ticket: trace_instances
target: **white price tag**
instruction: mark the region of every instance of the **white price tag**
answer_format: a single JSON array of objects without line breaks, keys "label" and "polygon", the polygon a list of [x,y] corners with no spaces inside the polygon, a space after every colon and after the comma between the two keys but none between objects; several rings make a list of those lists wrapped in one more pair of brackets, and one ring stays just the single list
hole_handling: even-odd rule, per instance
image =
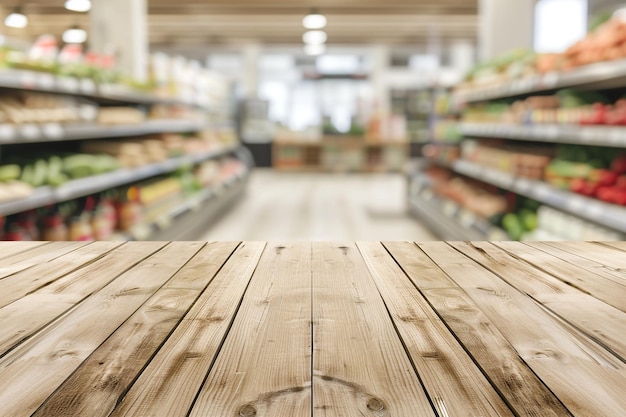
[{"label": "white price tag", "polygon": [[57,123],[46,123],[48,124],[44,124],[42,128],[44,136],[51,139],[59,139],[63,137],[63,133],[64,133],[63,129],[61,125]]},{"label": "white price tag", "polygon": [[585,207],[586,202],[585,201],[585,200],[580,197],[576,196],[573,196],[567,200],[566,204],[566,208],[571,211],[576,212],[582,211]]},{"label": "white price tag", "polygon": [[28,140],[32,140],[37,139],[41,137],[41,133],[40,129],[37,125],[33,124],[25,124],[19,127],[19,135]]},{"label": "white price tag", "polygon": [[446,201],[443,205],[443,213],[448,217],[452,217],[455,213],[457,209],[457,205],[454,202],[450,201]]},{"label": "white price tag", "polygon": [[591,219],[601,219],[604,211],[603,208],[601,204],[595,202],[591,202],[591,203],[586,204],[586,212],[587,216]]},{"label": "white price tag", "polygon": [[432,199],[434,195],[431,189],[425,189],[421,192],[421,196],[424,200],[428,201],[432,200]]},{"label": "white price tag", "polygon": [[60,77],[57,79],[57,83],[60,89],[70,92],[77,92],[79,89],[79,82],[77,78],[73,77]]},{"label": "white price tag", "polygon": [[53,75],[51,74],[43,73],[38,75],[37,79],[37,83],[38,87],[45,90],[49,90],[54,88],[55,86],[55,79]]},{"label": "white price tag", "polygon": [[521,193],[524,194],[528,192],[531,188],[531,182],[528,180],[524,178],[519,178],[517,181],[516,186],[516,190]]},{"label": "white price tag", "polygon": [[546,74],[543,78],[543,83],[544,87],[548,88],[552,88],[556,86],[558,84],[559,80],[559,74],[555,72],[553,72]]},{"label": "white price tag", "polygon": [[156,225],[162,230],[166,229],[170,227],[172,222],[171,218],[168,216],[163,216],[155,221]]},{"label": "white price tag", "polygon": [[534,188],[534,196],[539,200],[545,200],[550,196],[551,192],[551,191],[550,187],[545,184],[536,184]]},{"label": "white price tag", "polygon": [[21,74],[20,79],[20,83],[22,87],[27,88],[35,88],[37,84],[37,78],[35,73],[28,71],[26,71]]},{"label": "white price tag", "polygon": [[597,136],[595,129],[585,128],[583,128],[580,135],[582,139],[585,143],[593,143]]},{"label": "white price tag", "polygon": [[559,137],[560,131],[560,130],[558,126],[547,126],[543,131],[543,137],[544,135],[546,139],[551,139],[553,140]]},{"label": "white price tag", "polygon": [[16,131],[14,126],[12,125],[7,124],[3,124],[1,125],[0,126],[0,141],[5,142],[10,142],[15,140],[16,138]]},{"label": "white price tag", "polygon": [[94,94],[96,90],[96,86],[93,80],[89,79],[81,79],[80,82],[80,88],[83,93],[88,94]]},{"label": "white price tag", "polygon": [[468,228],[473,225],[476,219],[476,216],[471,212],[467,210],[461,210],[459,217],[460,222],[463,227]]},{"label": "white price tag", "polygon": [[611,129],[609,136],[609,142],[615,144],[619,144],[626,143],[626,129],[622,128],[614,128],[616,129]]},{"label": "white price tag", "polygon": [[147,225],[138,225],[133,228],[131,233],[134,239],[137,240],[145,240],[149,238],[151,234],[151,228]]}]

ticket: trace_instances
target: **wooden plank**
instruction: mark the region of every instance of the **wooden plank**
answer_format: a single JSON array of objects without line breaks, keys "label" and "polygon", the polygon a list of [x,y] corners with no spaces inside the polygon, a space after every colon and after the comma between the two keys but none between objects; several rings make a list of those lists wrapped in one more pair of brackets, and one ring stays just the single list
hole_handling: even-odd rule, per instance
[{"label": "wooden plank", "polygon": [[515,416],[497,392],[439,317],[380,243],[362,243],[358,246],[389,312],[426,390],[434,405],[440,415],[485,417],[492,416]]},{"label": "wooden plank", "polygon": [[[203,243],[173,242],[149,257],[82,302],[61,318],[11,352],[0,361],[0,386],[5,387],[0,393],[0,402],[6,415],[30,415],[77,369],[79,365],[168,280],[200,249]],[[137,249],[145,246],[151,250],[156,246],[154,242],[133,243],[132,248]],[[133,254],[128,254],[130,258],[137,259]]]},{"label": "wooden plank", "polygon": [[[464,339],[463,328],[471,327],[482,337],[482,323],[476,321],[476,316],[467,309],[467,296],[502,334],[524,361],[575,416],[617,416],[626,415],[626,368],[623,362],[567,324],[551,314],[537,303],[451,247],[442,242],[419,243],[420,248],[449,276],[463,289],[449,288],[427,290],[423,293],[460,339]],[[500,352],[491,351],[492,359],[499,358]],[[531,396],[537,398],[537,393]]]},{"label": "wooden plank", "polygon": [[313,247],[313,370],[314,374],[313,391],[313,416],[340,416],[344,417],[376,415],[413,416],[435,416],[434,411],[396,332],[380,295],[355,244],[333,244],[315,243]]},{"label": "wooden plank", "polygon": [[[570,286],[550,275],[510,256],[507,252],[486,242],[453,242],[449,244],[523,293],[528,295],[548,309],[576,327],[593,340],[598,342],[619,356],[626,363],[626,313],[619,310],[590,295]],[[626,287],[622,286],[618,295],[626,300]]]},{"label": "wooden plank", "polygon": [[493,242],[494,245],[507,251],[509,256],[523,260],[537,268],[557,278],[566,284],[590,295],[626,313],[626,286],[604,276],[584,269],[573,264],[562,260],[545,252],[519,242]]},{"label": "wooden plank", "polygon": [[100,242],[94,246],[92,244],[79,247],[75,250],[48,261],[18,272],[0,280],[0,308],[5,306],[12,302],[49,284],[57,279],[88,265],[103,256],[110,251],[120,246],[124,242]]},{"label": "wooden plank", "polygon": [[118,276],[164,246],[164,243],[148,243],[141,245],[124,245],[111,252],[104,257],[84,268],[69,274],[38,290],[23,297],[0,309],[0,327],[4,330],[0,334],[0,358],[4,356],[7,352],[39,330],[73,308],[79,302],[108,284]]},{"label": "wooden plank", "polygon": [[27,251],[23,251],[0,261],[0,280],[17,272],[27,269],[31,267],[54,259],[87,244],[84,242],[50,242],[50,243],[33,248]]},{"label": "wooden plank", "polygon": [[221,416],[253,416],[257,417],[282,416],[299,417],[311,415],[311,249],[310,243],[278,244],[274,243],[268,245],[260,261],[231,328],[192,410],[188,417]]},{"label": "wooden plank", "polygon": [[[493,385],[507,401],[509,405],[519,416],[530,417],[544,416],[549,417],[570,417],[570,413],[518,355],[516,351],[480,309],[425,253],[412,243],[402,242],[385,242],[384,246],[417,287],[420,292],[446,324]],[[456,305],[459,299],[463,302],[462,308]]]},{"label": "wooden plank", "polygon": [[570,242],[565,241],[561,242],[546,242],[547,245],[569,252],[583,258],[585,258],[602,264],[613,269],[618,270],[622,272],[626,271],[626,257],[621,250],[612,248],[592,242]]},{"label": "wooden plank", "polygon": [[29,250],[46,244],[46,242],[40,241],[9,242],[8,241],[0,242],[0,260],[4,259],[19,253],[28,251]]},{"label": "wooden plank", "polygon": [[222,345],[225,336],[239,307],[240,302],[263,251],[264,243],[243,243],[230,258],[163,345],[126,394],[111,416],[165,416],[170,417],[187,416],[213,362]]},{"label": "wooden plank", "polygon": [[201,293],[209,284],[223,264],[235,249],[238,243],[215,243],[208,245],[201,250],[169,281],[163,286],[81,365],[33,415],[33,417],[87,416],[92,417],[108,417],[129,387]]},{"label": "wooden plank", "polygon": [[621,285],[626,285],[626,271],[609,267],[601,263],[579,256],[578,255],[550,245],[546,242],[523,242],[527,245],[556,257],[568,264],[576,265],[576,266],[594,274],[600,275]]},{"label": "wooden plank", "polygon": [[626,242],[622,241],[610,241],[604,242],[593,242],[601,245],[610,247],[622,251],[626,251]]}]

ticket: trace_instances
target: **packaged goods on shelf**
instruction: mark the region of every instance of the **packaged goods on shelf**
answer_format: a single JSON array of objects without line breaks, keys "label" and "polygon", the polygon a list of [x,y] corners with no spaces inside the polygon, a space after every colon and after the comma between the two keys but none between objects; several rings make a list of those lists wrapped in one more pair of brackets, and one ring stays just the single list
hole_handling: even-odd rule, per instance
[{"label": "packaged goods on shelf", "polygon": [[98,106],[80,98],[65,96],[67,97],[49,94],[26,92],[14,92],[3,94],[0,98],[0,124],[7,123],[17,125],[22,125],[32,123],[59,123],[92,122],[96,119],[98,112]]},{"label": "packaged goods on shelf", "polygon": [[208,197],[207,192],[220,187],[227,182],[242,175],[247,169],[243,162],[235,158],[225,157],[205,163],[196,168],[190,167],[171,174],[108,190],[104,192],[35,209],[0,218],[0,239],[5,240],[94,240],[117,239],[148,239],[153,226],[166,226],[179,213],[191,209]]},{"label": "packaged goods on shelf", "polygon": [[130,125],[143,123],[146,119],[146,114],[141,110],[131,107],[102,107],[98,113],[97,122],[102,125]]},{"label": "packaged goods on shelf", "polygon": [[484,143],[472,140],[464,140],[461,146],[461,157],[465,160],[471,161],[483,166],[494,168],[511,174],[518,177],[522,177],[532,179],[543,179],[546,167],[550,163],[554,151],[551,147],[541,146],[530,147],[526,145],[512,144],[508,143],[506,144]]},{"label": "packaged goods on shelf", "polygon": [[625,235],[610,229],[584,220],[577,217],[552,208],[547,206],[541,206],[538,210],[538,226],[535,231],[525,236],[524,240],[549,241],[567,240],[584,241],[605,241],[624,240]]}]

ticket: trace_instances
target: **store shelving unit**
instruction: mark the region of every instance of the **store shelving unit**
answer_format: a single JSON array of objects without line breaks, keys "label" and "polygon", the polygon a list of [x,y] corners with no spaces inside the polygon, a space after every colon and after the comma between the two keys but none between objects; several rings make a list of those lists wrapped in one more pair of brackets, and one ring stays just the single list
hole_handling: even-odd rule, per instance
[{"label": "store shelving unit", "polygon": [[461,125],[461,132],[465,136],[539,142],[614,147],[626,147],[626,127],[559,125],[548,124],[524,125],[466,123]]},{"label": "store shelving unit", "polygon": [[134,169],[120,169],[112,172],[70,181],[57,188],[47,186],[37,188],[30,196],[20,199],[0,202],[0,215],[8,215],[28,210],[93,194],[122,185],[128,184],[175,171],[184,166],[194,165],[206,160],[218,158],[230,154],[239,149],[239,145],[235,147],[228,147],[221,150],[172,158],[159,163],[155,163]]},{"label": "store shelving unit", "polygon": [[515,177],[505,172],[481,166],[467,161],[459,160],[452,164],[452,169],[456,172],[519,194],[590,221],[626,233],[626,208],[558,189],[544,182]]},{"label": "store shelving unit", "polygon": [[419,174],[414,174],[410,180],[409,210],[414,215],[425,220],[425,224],[442,239],[477,241],[492,240],[511,240],[505,231],[493,225],[488,221],[461,207],[453,201],[444,199],[434,194],[430,186],[428,178]]},{"label": "store shelving unit", "polygon": [[[448,164],[433,160],[433,163],[449,167],[454,172],[529,198],[567,213],[620,232],[626,232],[626,208],[556,188],[546,182],[517,177],[505,172],[464,160],[458,160]],[[564,73],[552,73],[539,76],[528,77],[505,84],[463,90],[455,94],[454,101],[457,105],[503,99],[533,94],[550,93],[562,88],[573,87],[585,90],[596,90],[611,89],[626,86],[626,59],[589,65]],[[464,123],[459,127],[464,137],[488,138],[556,144],[571,144],[587,146],[602,146],[626,149],[626,126],[590,126],[543,124],[531,124],[525,125]],[[444,208],[448,202],[443,201],[439,209],[433,209],[427,214],[423,208],[420,213],[411,207],[416,216],[434,223],[450,222],[450,217]],[[441,230],[440,235],[448,239],[466,239],[468,231],[459,231],[459,224]],[[418,204],[423,207],[427,207],[427,202],[420,200],[415,191],[411,191],[409,198],[413,206]],[[454,211],[448,207],[447,212]]]},{"label": "store shelving unit", "polygon": [[99,84],[89,78],[80,78],[69,76],[61,76],[50,73],[25,70],[8,70],[2,69],[0,73],[0,88],[8,89],[34,91],[58,94],[79,96],[99,102],[120,103],[144,105],[159,104],[174,104],[204,107],[199,100],[184,100],[173,98],[160,97],[156,95],[135,90],[127,86],[108,84]]},{"label": "store shelving unit", "polygon": [[[170,240],[198,238],[197,232],[205,230],[199,225],[213,221],[215,216],[235,201],[244,191],[253,162],[249,153],[240,143],[219,147],[208,151],[180,156],[132,169],[120,169],[108,173],[70,181],[58,187],[45,186],[36,188],[28,197],[0,202],[0,216],[5,216],[98,193],[114,188],[176,171],[181,168],[196,165],[205,161],[231,156],[243,161],[246,168],[243,172],[216,186],[203,190],[187,199],[157,221],[137,227],[129,233],[117,234],[115,238],[127,240],[162,239]],[[170,120],[150,120],[140,124],[107,126],[95,124],[59,124],[55,123],[14,125],[0,124],[0,146],[30,144],[35,150],[38,143],[86,140],[100,138],[113,138],[130,137],[161,133],[193,132],[211,128],[222,128],[226,124],[197,120],[174,119]],[[154,95],[135,92],[125,87],[95,84],[92,80],[19,70],[1,70],[0,75],[0,89],[35,91],[84,97],[103,104],[112,103],[131,105],[171,104],[198,107],[203,107],[199,103],[159,97]]]},{"label": "store shelving unit", "polygon": [[138,136],[161,133],[189,132],[202,130],[213,125],[203,121],[194,121],[179,119],[161,120],[150,120],[140,124],[122,125],[114,125],[82,124],[78,123],[65,125],[56,123],[36,124],[28,124],[18,127],[6,124],[0,124],[0,145],[26,143],[64,141]]},{"label": "store shelving unit", "polygon": [[578,68],[562,73],[553,72],[538,76],[529,76],[506,83],[474,88],[457,92],[455,96],[455,102],[460,103],[487,101],[536,93],[555,91],[562,88],[577,87],[582,89],[593,90],[616,88],[626,85],[626,59],[597,63]]},{"label": "store shelving unit", "polygon": [[[372,138],[352,136],[326,136],[317,141],[277,140],[273,141],[273,167],[280,170],[295,171],[345,171],[374,172],[401,171],[408,156],[408,143],[404,142],[380,140]],[[390,158],[386,153],[392,153]]]}]

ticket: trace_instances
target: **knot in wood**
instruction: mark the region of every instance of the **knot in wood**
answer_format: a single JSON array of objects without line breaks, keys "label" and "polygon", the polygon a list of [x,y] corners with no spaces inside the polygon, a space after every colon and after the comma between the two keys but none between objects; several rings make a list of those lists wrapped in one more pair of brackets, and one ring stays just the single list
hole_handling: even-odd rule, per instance
[{"label": "knot in wood", "polygon": [[385,409],[383,401],[375,397],[372,397],[368,399],[367,403],[367,407],[369,410],[376,411],[381,411]]},{"label": "knot in wood", "polygon": [[239,416],[244,417],[251,417],[256,416],[257,412],[256,408],[253,405],[249,404],[245,404],[247,405],[242,406],[239,411]]}]

